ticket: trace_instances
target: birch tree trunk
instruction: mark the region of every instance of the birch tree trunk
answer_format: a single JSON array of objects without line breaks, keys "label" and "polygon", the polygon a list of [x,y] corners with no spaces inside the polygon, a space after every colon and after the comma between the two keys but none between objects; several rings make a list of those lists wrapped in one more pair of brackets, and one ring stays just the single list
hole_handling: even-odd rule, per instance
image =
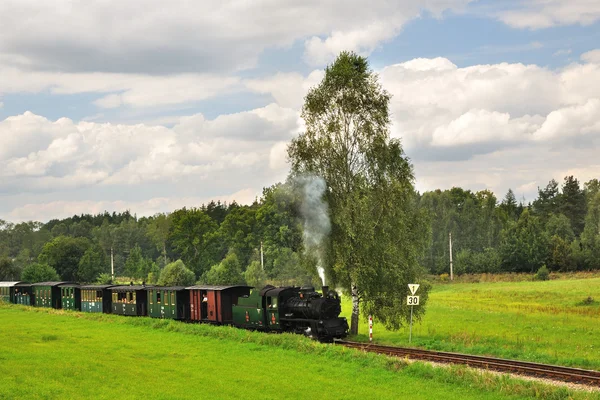
[{"label": "birch tree trunk", "polygon": [[358,334],[359,312],[359,298],[357,285],[353,283],[351,287],[352,304],[351,325],[350,329],[350,333],[354,335]]}]

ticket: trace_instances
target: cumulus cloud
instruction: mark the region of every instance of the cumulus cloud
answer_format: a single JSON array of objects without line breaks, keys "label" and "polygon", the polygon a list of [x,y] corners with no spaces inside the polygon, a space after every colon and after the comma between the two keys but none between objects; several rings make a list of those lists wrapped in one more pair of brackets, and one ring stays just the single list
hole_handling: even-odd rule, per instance
[{"label": "cumulus cloud", "polygon": [[565,140],[568,136],[595,133],[599,133],[595,122],[598,117],[597,103],[600,91],[600,65],[595,63],[573,64],[561,70],[552,70],[535,65],[512,64],[478,65],[459,68],[445,58],[431,59],[418,59],[384,68],[381,72],[382,83],[392,94],[391,108],[394,118],[393,134],[403,137],[407,147],[425,154],[427,149],[445,146],[447,153],[465,146],[484,143],[495,144],[491,146],[481,146],[469,152],[465,152],[465,156],[492,151],[507,142],[520,143],[532,140]]},{"label": "cumulus cloud", "polygon": [[585,53],[581,55],[581,59],[586,62],[591,63],[600,64],[600,49],[596,49],[598,50],[593,50]]},{"label": "cumulus cloud", "polygon": [[[574,63],[562,69],[554,70],[536,65],[513,64],[505,63],[486,65],[476,65],[460,68],[448,59],[439,57],[431,59],[420,58],[385,67],[379,73],[383,87],[391,93],[392,134],[401,139],[415,159],[463,159],[532,141],[567,141],[574,137],[600,134],[598,123],[600,115],[600,63],[593,62],[595,51],[582,55],[583,63]],[[285,93],[295,93],[294,98],[299,98],[322,77],[322,71],[315,71],[303,79],[298,75],[277,75],[247,84],[253,90],[270,93],[280,103],[300,107],[301,103],[294,103]]]},{"label": "cumulus cloud", "polygon": [[555,26],[574,25],[572,24],[588,25],[592,24],[600,19],[600,2],[593,0],[529,0],[515,9],[499,13],[499,19],[512,27],[521,28],[537,29]]},{"label": "cumulus cloud", "polygon": [[162,126],[132,125],[86,122],[77,122],[64,118],[54,121],[30,113],[8,118],[0,122],[0,137],[7,138],[6,145],[0,146],[0,192],[5,192],[18,186],[20,190],[51,191],[95,185],[133,185],[151,182],[169,182],[191,176],[206,179],[218,172],[252,168],[258,164],[268,165],[272,146],[276,143],[289,140],[297,131],[298,112],[272,104],[265,107],[237,114],[223,115],[210,121],[200,114],[183,118],[171,129]]},{"label": "cumulus cloud", "polygon": [[45,91],[55,94],[97,93],[106,94],[94,103],[101,108],[114,108],[123,106],[136,107],[149,107],[166,106],[202,100],[232,92],[241,88],[239,78],[232,76],[225,76],[214,74],[178,74],[166,76],[156,76],[145,74],[102,73],[70,73],[35,71],[0,64],[0,75],[3,79],[0,88],[0,94],[15,93],[37,93]]},{"label": "cumulus cloud", "polygon": [[401,0],[393,2],[382,0],[366,2],[357,0],[307,1],[300,2],[289,0],[260,0],[248,2],[225,2],[213,0],[196,1],[174,0],[167,3],[157,0],[135,0],[125,3],[115,0],[90,3],[68,1],[50,2],[35,0],[5,0],[0,3],[0,52],[11,57],[13,64],[32,69],[70,71],[144,73],[152,74],[212,72],[226,70],[230,72],[254,66],[257,58],[265,49],[286,47],[306,39],[307,60],[312,63],[326,62],[331,54],[341,48],[362,51],[371,51],[382,41],[392,38],[408,20],[418,16],[424,9],[438,16],[445,10],[458,10],[473,0]]},{"label": "cumulus cloud", "polygon": [[314,70],[306,78],[298,73],[278,73],[273,76],[260,79],[249,79],[243,82],[247,88],[257,93],[266,93],[271,94],[275,101],[281,106],[296,109],[300,109],[302,105],[304,97],[310,88],[318,85],[324,76],[324,70]]}]

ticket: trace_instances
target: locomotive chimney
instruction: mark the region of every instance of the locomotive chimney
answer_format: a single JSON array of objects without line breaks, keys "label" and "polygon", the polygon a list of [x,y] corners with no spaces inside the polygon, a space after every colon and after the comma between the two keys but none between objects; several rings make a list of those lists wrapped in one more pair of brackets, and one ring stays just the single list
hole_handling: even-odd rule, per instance
[{"label": "locomotive chimney", "polygon": [[328,286],[323,285],[322,288],[323,294],[323,298],[326,298],[328,293]]}]

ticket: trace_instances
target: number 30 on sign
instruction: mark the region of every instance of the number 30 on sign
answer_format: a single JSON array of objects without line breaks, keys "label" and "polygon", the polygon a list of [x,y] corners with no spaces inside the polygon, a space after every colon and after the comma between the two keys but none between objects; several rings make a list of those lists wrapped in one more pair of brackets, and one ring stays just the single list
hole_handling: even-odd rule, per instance
[{"label": "number 30 on sign", "polygon": [[409,296],[411,295],[407,296],[407,305],[411,305],[411,306],[415,305],[419,305],[419,296]]}]

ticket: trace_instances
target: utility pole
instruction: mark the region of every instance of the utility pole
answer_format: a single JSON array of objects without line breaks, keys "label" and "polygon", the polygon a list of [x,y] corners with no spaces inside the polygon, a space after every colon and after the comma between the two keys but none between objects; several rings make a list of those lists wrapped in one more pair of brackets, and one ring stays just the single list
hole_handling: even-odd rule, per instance
[{"label": "utility pole", "polygon": [[261,268],[264,272],[264,267],[263,250],[263,245],[262,240],[260,246],[261,263]]},{"label": "utility pole", "polygon": [[452,251],[452,235],[450,231],[449,236],[449,246],[450,264],[450,280],[453,281],[453,270]]},{"label": "utility pole", "polygon": [[114,283],[114,261],[113,252],[113,248],[111,245],[111,278]]}]

